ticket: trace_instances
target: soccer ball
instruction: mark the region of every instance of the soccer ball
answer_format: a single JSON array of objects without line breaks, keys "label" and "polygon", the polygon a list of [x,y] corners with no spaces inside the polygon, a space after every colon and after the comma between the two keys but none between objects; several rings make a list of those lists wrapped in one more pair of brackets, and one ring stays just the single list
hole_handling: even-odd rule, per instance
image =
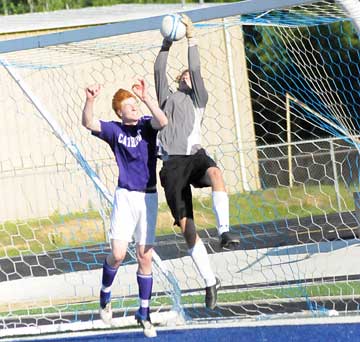
[{"label": "soccer ball", "polygon": [[185,36],[186,32],[186,26],[182,23],[181,18],[181,16],[177,14],[169,14],[164,16],[161,26],[160,31],[163,36],[166,40],[173,41],[177,41],[181,39]]}]

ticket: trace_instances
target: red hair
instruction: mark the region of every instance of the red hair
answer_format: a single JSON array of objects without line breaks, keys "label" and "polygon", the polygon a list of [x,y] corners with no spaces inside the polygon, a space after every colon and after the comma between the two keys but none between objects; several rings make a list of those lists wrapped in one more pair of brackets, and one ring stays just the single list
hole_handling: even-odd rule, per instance
[{"label": "red hair", "polygon": [[125,100],[132,97],[135,98],[135,95],[132,93],[124,89],[119,89],[114,95],[112,101],[112,107],[115,112],[116,112],[121,109],[121,102]]}]

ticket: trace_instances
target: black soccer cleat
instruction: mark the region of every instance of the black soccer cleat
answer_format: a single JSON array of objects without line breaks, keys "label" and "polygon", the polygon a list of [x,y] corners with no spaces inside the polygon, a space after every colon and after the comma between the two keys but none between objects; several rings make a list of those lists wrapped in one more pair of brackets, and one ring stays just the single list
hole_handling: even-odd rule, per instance
[{"label": "black soccer cleat", "polygon": [[216,307],[217,301],[217,292],[221,285],[220,281],[217,277],[216,280],[216,284],[213,285],[205,288],[206,293],[205,296],[205,303],[206,307],[212,310]]},{"label": "black soccer cleat", "polygon": [[230,232],[225,232],[220,235],[220,244],[221,248],[229,249],[233,249],[239,245],[240,243],[240,239],[234,234]]}]

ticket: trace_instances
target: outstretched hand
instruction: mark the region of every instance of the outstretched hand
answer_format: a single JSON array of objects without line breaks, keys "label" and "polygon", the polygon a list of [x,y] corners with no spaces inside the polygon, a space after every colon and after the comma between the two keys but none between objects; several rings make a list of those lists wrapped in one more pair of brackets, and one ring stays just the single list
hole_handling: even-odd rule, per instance
[{"label": "outstretched hand", "polygon": [[195,34],[195,32],[193,24],[190,18],[185,14],[181,14],[182,19],[181,20],[186,27],[186,37],[189,38],[193,38]]},{"label": "outstretched hand", "polygon": [[147,100],[148,96],[148,89],[147,84],[146,84],[144,79],[138,79],[138,81],[132,85],[132,89],[136,96],[138,96],[141,101],[143,101]]},{"label": "outstretched hand", "polygon": [[86,98],[89,99],[93,99],[98,96],[99,92],[100,92],[101,86],[98,84],[90,86],[85,89],[86,94]]}]

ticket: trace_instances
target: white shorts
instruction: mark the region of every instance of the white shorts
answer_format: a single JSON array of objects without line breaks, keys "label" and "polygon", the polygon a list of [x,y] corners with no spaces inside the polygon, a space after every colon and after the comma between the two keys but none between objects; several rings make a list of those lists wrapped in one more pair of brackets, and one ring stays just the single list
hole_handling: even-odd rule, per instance
[{"label": "white shorts", "polygon": [[147,193],[135,191],[131,191],[122,188],[118,188],[115,190],[113,206],[110,223],[110,230],[109,235],[110,239],[115,239],[130,242],[134,239],[137,244],[142,245],[153,245],[155,241],[155,232],[157,219],[158,205],[158,193]]}]

